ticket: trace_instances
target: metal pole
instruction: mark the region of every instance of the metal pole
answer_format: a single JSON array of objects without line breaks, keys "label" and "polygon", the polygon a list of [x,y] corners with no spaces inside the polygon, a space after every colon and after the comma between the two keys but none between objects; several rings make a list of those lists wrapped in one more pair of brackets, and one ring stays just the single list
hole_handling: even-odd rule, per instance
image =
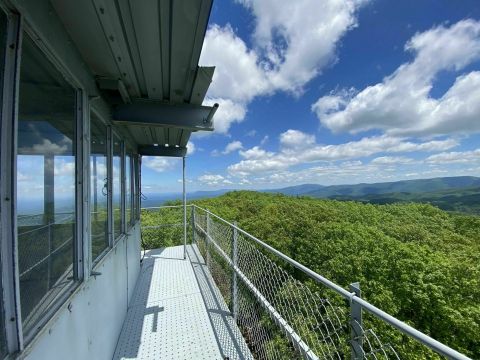
[{"label": "metal pole", "polygon": [[[357,303],[352,301],[350,304],[351,324],[351,360],[363,360],[365,355],[363,348],[363,336],[362,307]],[[353,293],[360,298],[361,296],[360,284],[361,283],[358,282],[350,284],[349,289]]]},{"label": "metal pole", "polygon": [[[234,270],[237,266],[237,251],[238,231],[233,227],[232,240],[232,256],[231,254],[232,260],[232,296],[231,294],[232,300],[232,314],[235,321],[237,321],[238,311],[238,295],[237,272]],[[238,224],[235,222],[235,227]]]},{"label": "metal pole", "polygon": [[182,174],[183,176],[183,212],[184,232],[184,259],[186,259],[186,253],[187,233],[187,220],[186,199],[186,191],[185,170],[185,157],[182,158],[183,168]]},{"label": "metal pole", "polygon": [[196,240],[195,239],[195,208],[193,205],[191,208],[191,214],[192,232],[192,245],[195,244]]}]

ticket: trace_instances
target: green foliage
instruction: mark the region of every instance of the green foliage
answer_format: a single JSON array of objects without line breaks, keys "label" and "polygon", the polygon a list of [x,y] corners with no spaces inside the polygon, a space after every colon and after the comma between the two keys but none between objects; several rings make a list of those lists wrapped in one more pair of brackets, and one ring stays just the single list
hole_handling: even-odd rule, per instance
[{"label": "green foliage", "polygon": [[[146,249],[152,249],[173,246],[182,245],[184,241],[183,214],[183,207],[175,207],[173,208],[150,208],[141,210],[142,232],[142,246]],[[191,209],[187,207],[187,243],[191,243],[191,222],[190,224]],[[180,202],[170,202],[165,205],[180,205]]]},{"label": "green foliage", "polygon": [[[220,197],[195,201],[199,205],[230,221],[237,221],[240,227],[320,274],[345,287],[358,280],[362,288],[362,296],[377,306],[446,344],[473,358],[480,358],[480,239],[480,218],[474,216],[451,214],[427,204],[404,204],[374,205],[355,202],[288,197],[283,195],[241,191],[228,193]],[[401,352],[402,358],[433,359],[437,357],[418,344],[408,340],[392,328],[372,320],[377,327]],[[295,274],[301,281],[307,280],[302,274]]]}]

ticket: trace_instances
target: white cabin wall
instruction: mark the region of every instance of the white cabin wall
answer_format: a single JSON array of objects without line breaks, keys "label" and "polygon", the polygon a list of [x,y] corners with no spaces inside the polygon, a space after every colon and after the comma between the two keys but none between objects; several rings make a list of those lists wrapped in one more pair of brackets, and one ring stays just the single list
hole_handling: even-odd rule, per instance
[{"label": "white cabin wall", "polygon": [[140,270],[140,222],[131,229],[127,237],[123,237],[93,270],[102,274],[90,277],[72,296],[43,329],[23,353],[21,357],[30,360],[47,359],[52,360],[81,360],[88,359],[103,360],[112,359],[117,341],[127,310],[127,304],[132,297],[137,278]]}]

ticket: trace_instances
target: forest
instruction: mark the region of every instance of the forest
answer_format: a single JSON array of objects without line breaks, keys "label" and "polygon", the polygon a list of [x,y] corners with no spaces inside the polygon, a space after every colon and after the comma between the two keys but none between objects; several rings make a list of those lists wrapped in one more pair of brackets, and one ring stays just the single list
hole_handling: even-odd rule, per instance
[{"label": "forest", "polygon": [[[350,201],[329,200],[245,191],[234,191],[218,197],[193,201],[198,205],[230,221],[236,221],[239,227],[257,237],[323,276],[346,288],[353,282],[360,282],[363,297],[378,307],[440,341],[473,358],[480,358],[480,220],[478,216],[447,212],[429,204],[411,203],[398,203],[381,205]],[[400,352],[408,355],[401,358],[433,358],[429,353],[406,345]],[[163,218],[158,214],[142,213],[142,225],[152,225],[171,220]],[[161,242],[157,236],[153,237],[146,236],[146,248],[153,248],[175,244]],[[167,239],[179,238],[171,232],[160,238]]]}]

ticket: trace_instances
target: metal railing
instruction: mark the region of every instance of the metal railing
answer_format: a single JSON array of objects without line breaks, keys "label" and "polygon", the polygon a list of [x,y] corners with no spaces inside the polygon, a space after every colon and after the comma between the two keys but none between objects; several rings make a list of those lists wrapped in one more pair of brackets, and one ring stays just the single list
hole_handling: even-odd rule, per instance
[{"label": "metal railing", "polygon": [[260,359],[389,359],[412,358],[412,354],[402,354],[404,348],[416,349],[422,354],[420,358],[470,359],[468,357],[441,343],[401,321],[361,298],[360,285],[355,283],[347,290],[299,263],[230,222],[197,205],[189,205],[191,232],[191,243],[197,246],[255,358]]}]

